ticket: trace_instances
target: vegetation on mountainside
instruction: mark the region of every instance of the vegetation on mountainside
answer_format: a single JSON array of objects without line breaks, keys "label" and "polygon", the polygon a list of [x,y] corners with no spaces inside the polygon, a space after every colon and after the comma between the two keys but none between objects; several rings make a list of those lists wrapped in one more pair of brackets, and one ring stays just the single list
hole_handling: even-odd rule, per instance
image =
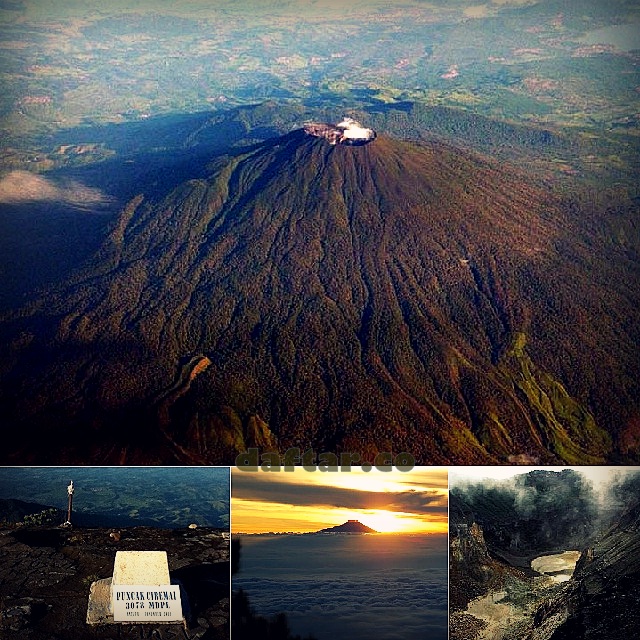
[{"label": "vegetation on mountainside", "polygon": [[[9,390],[3,401],[16,424],[27,421],[65,441],[61,455],[72,458],[87,445],[104,459],[200,462],[229,461],[252,441],[265,448],[314,445],[317,450],[360,452],[364,457],[385,449],[411,452],[419,462],[545,461],[598,462],[619,455],[616,434],[637,409],[635,294],[624,277],[610,278],[621,263],[610,259],[621,247],[603,243],[578,216],[517,171],[437,142],[413,144],[382,137],[364,148],[335,147],[297,131],[216,160],[204,176],[184,182],[166,194],[140,196],[129,203],[94,261],[55,294],[33,305],[12,328],[16,337],[7,362]],[[163,405],[162,433],[157,432],[159,416],[155,400],[172,385],[181,367],[198,353],[211,362],[170,406]],[[590,362],[596,358],[610,385],[597,384]],[[518,335],[527,335],[526,352]]]}]

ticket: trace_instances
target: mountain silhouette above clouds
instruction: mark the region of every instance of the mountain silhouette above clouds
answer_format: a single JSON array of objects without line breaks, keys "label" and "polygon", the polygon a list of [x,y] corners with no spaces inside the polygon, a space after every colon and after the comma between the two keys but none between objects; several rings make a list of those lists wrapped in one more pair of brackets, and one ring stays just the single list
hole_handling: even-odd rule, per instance
[{"label": "mountain silhouette above clouds", "polygon": [[340,525],[319,530],[317,533],[345,533],[349,534],[374,533],[378,533],[378,532],[356,520],[348,520],[348,521]]}]

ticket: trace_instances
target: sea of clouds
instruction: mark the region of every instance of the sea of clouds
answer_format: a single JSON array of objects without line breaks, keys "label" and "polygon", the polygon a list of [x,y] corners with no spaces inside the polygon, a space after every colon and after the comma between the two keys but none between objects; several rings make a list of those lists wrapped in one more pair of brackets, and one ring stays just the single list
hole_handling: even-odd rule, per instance
[{"label": "sea of clouds", "polygon": [[391,640],[447,639],[447,536],[406,535],[396,536],[382,535],[344,536],[282,536],[271,538],[244,538],[240,558],[241,569],[233,582],[233,589],[243,588],[248,594],[252,605],[259,614],[270,616],[283,611],[287,614],[293,632],[305,636],[312,633],[318,640],[332,640],[343,637],[352,640],[363,640],[375,637]]}]

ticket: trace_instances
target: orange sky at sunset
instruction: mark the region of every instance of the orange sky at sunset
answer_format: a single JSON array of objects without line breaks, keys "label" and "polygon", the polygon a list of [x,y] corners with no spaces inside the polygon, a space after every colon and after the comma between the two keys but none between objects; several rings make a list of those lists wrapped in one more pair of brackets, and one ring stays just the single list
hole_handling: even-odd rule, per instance
[{"label": "orange sky at sunset", "polygon": [[348,472],[309,472],[298,466],[293,472],[250,472],[232,469],[232,517],[231,524],[233,533],[310,532],[340,524],[352,518],[382,533],[432,533],[443,534],[447,532],[448,470],[429,467],[417,467],[409,472],[373,470],[367,473],[355,468]]}]

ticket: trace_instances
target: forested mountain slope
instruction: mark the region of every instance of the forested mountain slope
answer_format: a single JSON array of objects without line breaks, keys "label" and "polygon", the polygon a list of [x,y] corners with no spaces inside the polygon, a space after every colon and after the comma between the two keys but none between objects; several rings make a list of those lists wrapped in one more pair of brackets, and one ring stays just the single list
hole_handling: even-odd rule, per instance
[{"label": "forested mountain slope", "polygon": [[4,322],[2,408],[18,447],[4,451],[4,460],[62,461],[229,463],[248,446],[359,452],[365,459],[376,451],[411,452],[419,463],[493,463],[526,461],[588,463],[635,459],[638,449],[638,263],[619,246],[603,240],[593,219],[565,206],[518,171],[440,143],[405,143],[382,135],[365,147],[334,146],[298,130],[213,161],[207,178],[190,179],[162,197],[142,193],[126,206],[99,253],[80,274]]}]

